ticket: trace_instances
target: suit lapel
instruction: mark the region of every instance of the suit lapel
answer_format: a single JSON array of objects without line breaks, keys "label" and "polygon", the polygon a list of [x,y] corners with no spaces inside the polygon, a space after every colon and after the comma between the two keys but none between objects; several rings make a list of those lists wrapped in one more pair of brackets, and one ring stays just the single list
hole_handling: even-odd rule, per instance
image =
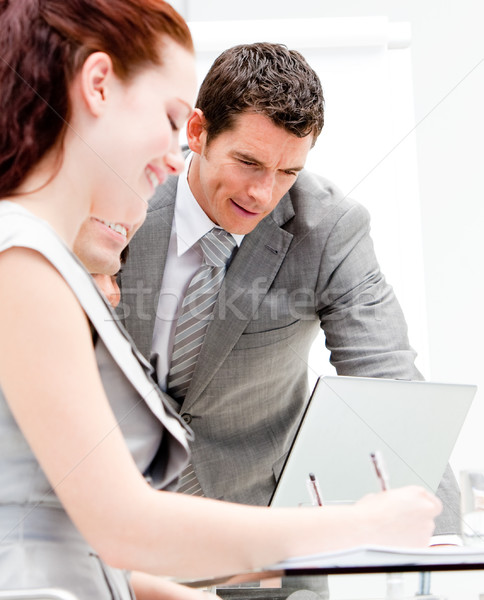
[{"label": "suit lapel", "polygon": [[246,236],[228,268],[217,302],[214,308],[213,319],[208,328],[187,395],[182,406],[182,410],[190,409],[211,380],[226,358],[247,326],[270,287],[285,257],[291,243],[293,235],[282,229],[278,223],[282,224],[295,213],[287,194],[273,213],[264,219],[255,230]]},{"label": "suit lapel", "polygon": [[135,294],[134,299],[130,301],[130,313],[126,318],[128,330],[132,332],[132,336],[136,345],[143,355],[149,359],[158,303],[172,226],[174,211],[178,178],[172,177],[162,186],[158,187],[154,196],[151,201],[146,220],[139,235],[135,235],[130,244],[130,252],[127,263],[121,274],[122,290],[123,297],[126,293]]}]

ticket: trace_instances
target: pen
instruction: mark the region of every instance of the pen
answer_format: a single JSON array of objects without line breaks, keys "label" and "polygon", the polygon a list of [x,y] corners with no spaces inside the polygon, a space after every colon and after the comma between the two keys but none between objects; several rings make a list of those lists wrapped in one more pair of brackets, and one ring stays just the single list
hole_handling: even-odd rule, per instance
[{"label": "pen", "polygon": [[385,491],[389,489],[389,485],[386,470],[384,466],[383,459],[379,452],[373,452],[369,454],[375,470],[376,474],[379,480],[382,491]]},{"label": "pen", "polygon": [[323,506],[322,497],[317,479],[314,473],[309,473],[309,478],[307,482],[308,488],[312,503],[315,506]]}]

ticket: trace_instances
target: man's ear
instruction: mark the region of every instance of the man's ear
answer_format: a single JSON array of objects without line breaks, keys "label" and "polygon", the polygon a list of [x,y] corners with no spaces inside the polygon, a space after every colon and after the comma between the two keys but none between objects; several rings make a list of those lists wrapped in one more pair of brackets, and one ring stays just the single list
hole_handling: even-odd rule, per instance
[{"label": "man's ear", "polygon": [[201,154],[204,146],[205,146],[207,134],[205,124],[206,126],[206,121],[202,111],[196,107],[193,113],[187,123],[187,138],[188,144],[191,150],[196,153]]},{"label": "man's ear", "polygon": [[82,68],[80,81],[82,97],[91,113],[95,116],[100,116],[104,111],[113,81],[114,73],[112,61],[109,55],[104,52],[94,52],[88,56]]}]

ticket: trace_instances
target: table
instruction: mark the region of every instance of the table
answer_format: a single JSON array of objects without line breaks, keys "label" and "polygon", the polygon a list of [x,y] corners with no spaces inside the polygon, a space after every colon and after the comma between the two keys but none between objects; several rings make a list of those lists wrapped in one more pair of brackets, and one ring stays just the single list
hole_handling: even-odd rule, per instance
[{"label": "table", "polygon": [[[466,563],[443,554],[441,562],[436,562],[436,554],[430,554],[428,559],[419,557],[418,564],[363,564],[359,555],[360,564],[322,564],[318,566],[288,566],[292,562],[281,563],[281,569],[277,565],[266,571],[239,574],[215,583],[212,589],[224,600],[320,600],[329,598],[333,600],[409,600],[484,600],[484,548],[482,553],[465,556]],[[310,583],[322,577],[328,582],[329,591],[325,584],[320,591]],[[285,588],[276,582],[285,577]],[[341,562],[348,562],[347,556]],[[397,556],[396,562],[402,559]],[[296,583],[291,586],[291,580]]]}]

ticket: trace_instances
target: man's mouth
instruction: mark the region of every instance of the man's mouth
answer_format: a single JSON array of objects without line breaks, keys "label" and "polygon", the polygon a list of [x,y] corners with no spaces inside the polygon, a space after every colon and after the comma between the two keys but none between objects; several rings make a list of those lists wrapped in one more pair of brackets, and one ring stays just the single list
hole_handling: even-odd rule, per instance
[{"label": "man's mouth", "polygon": [[104,220],[97,218],[94,219],[102,223],[114,231],[122,235],[126,238],[127,238],[128,231],[127,231],[126,227],[118,223],[108,222]]},{"label": "man's mouth", "polygon": [[232,203],[240,210],[244,213],[249,216],[255,216],[259,214],[258,212],[251,211],[246,208],[242,206],[232,199],[231,198]]}]

